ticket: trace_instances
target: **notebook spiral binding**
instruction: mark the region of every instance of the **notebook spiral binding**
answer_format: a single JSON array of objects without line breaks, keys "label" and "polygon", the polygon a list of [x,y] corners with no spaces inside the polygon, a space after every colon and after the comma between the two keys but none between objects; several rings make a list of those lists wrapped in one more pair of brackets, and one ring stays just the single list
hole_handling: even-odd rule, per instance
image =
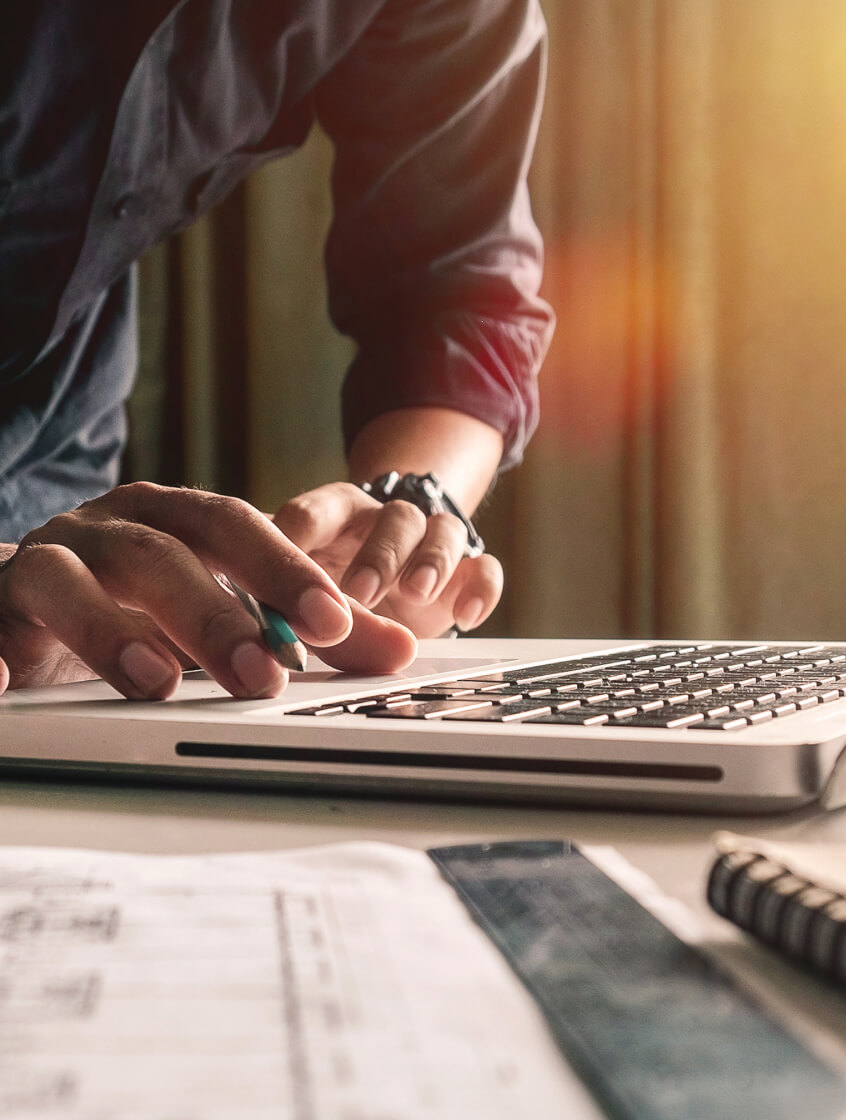
[{"label": "notebook spiral binding", "polygon": [[846,987],[846,896],[813,883],[766,856],[748,851],[735,851],[722,854],[712,867],[707,884],[707,900],[714,911],[766,944],[828,979]]}]

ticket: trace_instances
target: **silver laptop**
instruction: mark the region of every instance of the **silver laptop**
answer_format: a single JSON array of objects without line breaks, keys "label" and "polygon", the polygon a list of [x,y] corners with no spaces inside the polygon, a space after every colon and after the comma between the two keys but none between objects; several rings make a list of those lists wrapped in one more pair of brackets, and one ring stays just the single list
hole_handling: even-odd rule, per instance
[{"label": "silver laptop", "polygon": [[97,681],[10,693],[0,699],[0,776],[69,775],[257,785],[339,792],[649,807],[693,811],[772,812],[817,803],[830,809],[846,802],[846,644],[798,642],[663,641],[647,642],[463,639],[421,642],[419,659],[401,675],[362,678],[339,673],[313,659],[276,700],[237,702],[201,673],[187,673],[175,697],[162,703],[131,703]]}]

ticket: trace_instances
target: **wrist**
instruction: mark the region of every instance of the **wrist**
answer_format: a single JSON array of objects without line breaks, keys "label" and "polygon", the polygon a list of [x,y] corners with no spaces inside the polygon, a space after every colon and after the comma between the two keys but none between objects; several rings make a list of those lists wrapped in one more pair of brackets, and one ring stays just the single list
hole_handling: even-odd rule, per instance
[{"label": "wrist", "polygon": [[383,413],[363,428],[354,441],[349,454],[350,479],[357,483],[373,480],[392,471],[421,476],[432,473],[466,514],[472,513],[490,488],[501,459],[503,443],[501,433],[466,413],[439,407],[411,407]]}]

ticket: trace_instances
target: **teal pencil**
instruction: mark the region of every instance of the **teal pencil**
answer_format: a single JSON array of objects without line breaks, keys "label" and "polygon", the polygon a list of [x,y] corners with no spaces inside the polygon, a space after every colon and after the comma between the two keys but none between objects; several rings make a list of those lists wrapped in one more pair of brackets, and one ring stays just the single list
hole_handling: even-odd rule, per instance
[{"label": "teal pencil", "polygon": [[305,671],[308,652],[281,614],[259,601],[229,578],[223,577],[218,580],[233,591],[247,610],[256,620],[261,628],[263,638],[281,664],[290,670]]}]

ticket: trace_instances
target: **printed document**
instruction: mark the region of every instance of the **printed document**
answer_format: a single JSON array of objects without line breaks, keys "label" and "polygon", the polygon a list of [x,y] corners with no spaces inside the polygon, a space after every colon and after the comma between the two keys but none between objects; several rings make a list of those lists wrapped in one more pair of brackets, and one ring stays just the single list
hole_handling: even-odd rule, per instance
[{"label": "printed document", "polygon": [[446,1120],[593,1119],[601,1114],[560,1055],[536,1006],[425,854],[386,844],[347,844],[292,852],[203,856],[144,856],[33,848],[0,848],[0,1115],[6,1120]]}]

